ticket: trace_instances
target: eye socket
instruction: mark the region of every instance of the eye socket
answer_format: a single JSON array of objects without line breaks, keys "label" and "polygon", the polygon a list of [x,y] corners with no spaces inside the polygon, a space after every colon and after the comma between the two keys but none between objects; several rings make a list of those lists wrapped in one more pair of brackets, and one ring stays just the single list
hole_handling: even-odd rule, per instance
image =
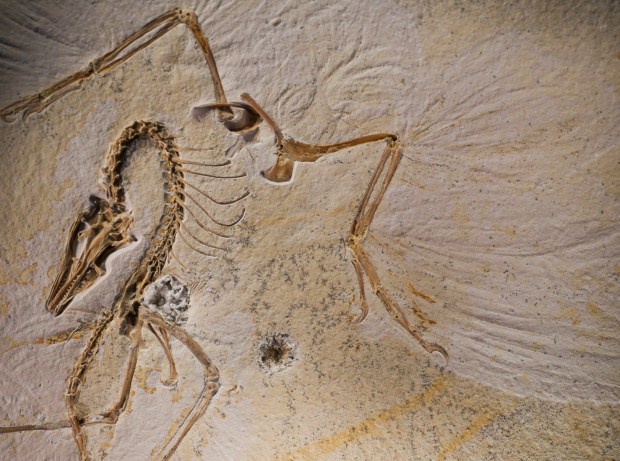
[{"label": "eye socket", "polygon": [[76,295],[83,292],[92,286],[106,271],[105,265],[108,258],[114,252],[135,240],[129,232],[131,217],[126,213],[113,213],[108,202],[95,196],[90,196],[91,206],[85,211],[78,214],[70,230],[59,272],[56,278],[46,304],[47,309],[54,315],[60,315],[68,306]]}]

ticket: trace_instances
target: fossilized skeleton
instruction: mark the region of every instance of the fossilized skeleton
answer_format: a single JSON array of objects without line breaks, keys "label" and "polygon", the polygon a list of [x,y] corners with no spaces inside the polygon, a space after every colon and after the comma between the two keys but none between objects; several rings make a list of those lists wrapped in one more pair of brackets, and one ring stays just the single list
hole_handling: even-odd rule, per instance
[{"label": "fossilized skeleton", "polygon": [[[219,372],[198,343],[181,327],[167,321],[158,313],[147,308],[143,301],[144,289],[156,280],[173,254],[172,248],[181,228],[201,243],[184,225],[186,197],[195,200],[187,193],[186,186],[196,188],[184,178],[184,173],[193,172],[184,168],[184,164],[204,164],[183,160],[173,138],[161,123],[137,120],[123,132],[110,148],[104,169],[106,198],[91,197],[91,206],[87,211],[80,213],[70,231],[61,267],[48,299],[47,308],[53,315],[60,315],[77,294],[87,289],[102,275],[105,261],[110,254],[130,243],[132,218],[127,208],[121,173],[125,158],[134,139],[145,137],[155,142],[161,151],[160,164],[164,172],[165,207],[158,225],[150,240],[150,244],[135,270],[116,298],[112,310],[104,310],[92,327],[92,332],[69,377],[65,398],[68,420],[54,423],[20,426],[0,427],[0,433],[71,427],[82,460],[90,459],[83,426],[103,423],[114,424],[126,406],[137,362],[142,330],[145,325],[155,335],[168,358],[170,373],[166,383],[173,383],[177,374],[169,343],[169,335],[176,337],[200,362],[204,370],[204,387],[195,405],[182,424],[160,452],[160,459],[169,459],[193,425],[204,413],[219,387]],[[195,108],[194,113],[199,115],[212,110],[227,129],[234,132],[243,132],[254,128],[264,120],[273,131],[277,140],[276,163],[262,175],[271,182],[282,182],[291,180],[295,162],[313,162],[336,151],[367,143],[383,141],[387,144],[360,204],[347,241],[359,286],[361,315],[354,322],[362,322],[368,313],[364,282],[364,276],[389,313],[427,352],[439,352],[447,362],[448,354],[442,346],[424,340],[419,329],[408,321],[401,307],[382,285],[378,273],[364,248],[364,241],[375,214],[399,164],[403,150],[395,135],[388,133],[373,134],[330,145],[304,144],[284,135],[273,119],[247,94],[242,95],[243,102],[227,102],[211,50],[194,14],[175,9],[151,21],[111,51],[77,72],[33,96],[23,98],[0,110],[0,116],[6,121],[22,111],[24,118],[43,109],[69,92],[80,88],[82,83],[93,76],[107,73],[179,24],[186,24],[205,56],[211,73],[217,102]],[[104,334],[111,325],[131,339],[132,343],[124,379],[117,400],[107,411],[94,415],[82,415],[77,406],[83,381]],[[221,205],[235,203],[247,195],[243,195]],[[240,221],[241,215],[235,222],[224,224],[230,227]]]}]

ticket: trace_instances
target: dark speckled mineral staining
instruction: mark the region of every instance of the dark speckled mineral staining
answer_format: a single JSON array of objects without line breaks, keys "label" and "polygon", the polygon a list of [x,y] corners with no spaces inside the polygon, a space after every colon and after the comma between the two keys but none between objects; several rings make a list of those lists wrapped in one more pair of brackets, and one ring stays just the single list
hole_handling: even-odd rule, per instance
[{"label": "dark speckled mineral staining", "polygon": [[277,333],[264,338],[259,348],[259,365],[264,371],[271,372],[275,372],[280,371],[290,366],[296,357],[296,350],[297,346],[290,338],[288,334]]}]

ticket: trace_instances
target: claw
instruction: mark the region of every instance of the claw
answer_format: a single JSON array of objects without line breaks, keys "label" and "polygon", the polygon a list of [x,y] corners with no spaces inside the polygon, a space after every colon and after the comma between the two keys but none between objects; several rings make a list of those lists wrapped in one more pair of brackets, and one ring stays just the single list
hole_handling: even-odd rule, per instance
[{"label": "claw", "polygon": [[279,155],[277,159],[275,164],[269,169],[261,172],[261,175],[269,181],[276,183],[280,183],[287,182],[291,180],[293,175],[295,162],[288,158],[283,155]]},{"label": "claw", "polygon": [[440,353],[443,358],[445,363],[444,364],[444,368],[448,366],[449,360],[449,356],[446,350],[441,346],[435,343],[428,343],[423,347],[430,353]]},{"label": "claw", "polygon": [[[215,110],[218,119],[229,131],[242,133],[254,129],[262,122],[262,118],[258,113],[251,105],[241,102],[233,102],[229,103],[215,103],[203,105],[192,108],[191,115],[198,121],[202,121],[208,113]],[[231,108],[242,109],[236,112],[231,118],[230,113],[224,112],[225,109],[231,110]]]}]

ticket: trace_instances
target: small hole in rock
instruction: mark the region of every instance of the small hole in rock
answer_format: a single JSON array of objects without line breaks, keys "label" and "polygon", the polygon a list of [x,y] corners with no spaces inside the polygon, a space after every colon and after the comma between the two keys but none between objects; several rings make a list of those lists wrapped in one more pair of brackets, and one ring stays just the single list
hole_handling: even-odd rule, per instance
[{"label": "small hole in rock", "polygon": [[288,334],[277,333],[264,338],[259,348],[259,363],[262,369],[273,372],[282,370],[290,366],[295,358],[296,344],[290,338]]}]

